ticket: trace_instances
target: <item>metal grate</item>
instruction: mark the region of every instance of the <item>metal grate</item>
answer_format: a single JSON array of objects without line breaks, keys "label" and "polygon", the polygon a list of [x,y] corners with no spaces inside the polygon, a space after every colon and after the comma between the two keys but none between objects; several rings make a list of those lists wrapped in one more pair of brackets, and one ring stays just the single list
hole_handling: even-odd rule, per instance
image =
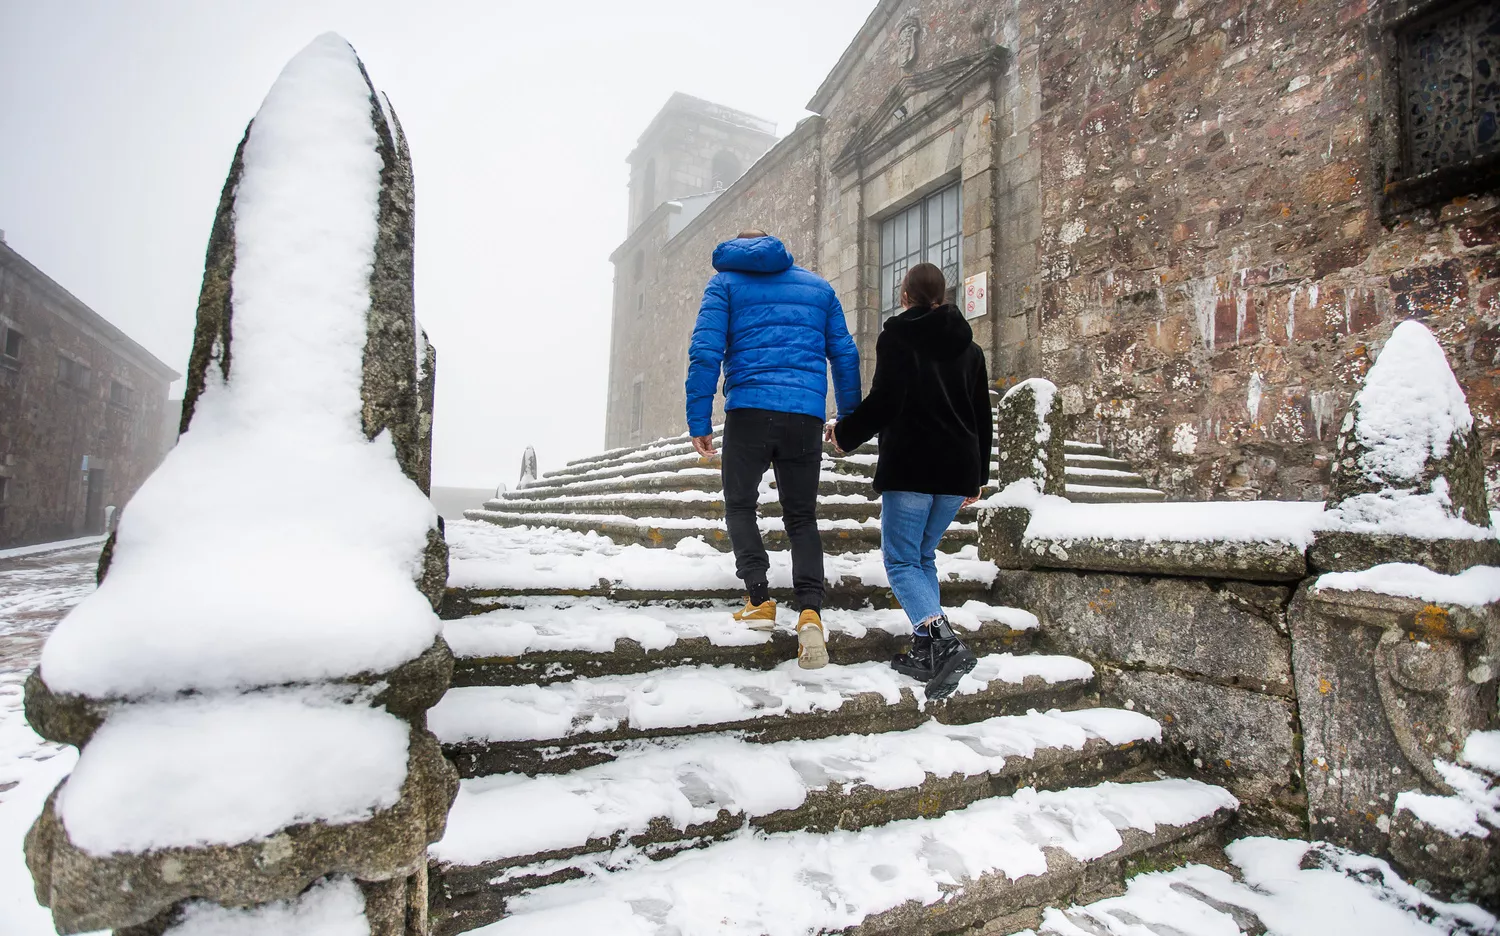
[{"label": "metal grate", "polygon": [[1500,29],[1500,3],[1482,2],[1450,5],[1434,17],[1424,18],[1400,32],[1401,77],[1406,157],[1409,176],[1419,176],[1500,152]]},{"label": "metal grate", "polygon": [[901,311],[901,284],[911,266],[921,262],[931,262],[942,269],[952,296],[961,278],[961,209],[960,186],[956,183],[930,195],[881,223],[881,254],[882,320]]}]

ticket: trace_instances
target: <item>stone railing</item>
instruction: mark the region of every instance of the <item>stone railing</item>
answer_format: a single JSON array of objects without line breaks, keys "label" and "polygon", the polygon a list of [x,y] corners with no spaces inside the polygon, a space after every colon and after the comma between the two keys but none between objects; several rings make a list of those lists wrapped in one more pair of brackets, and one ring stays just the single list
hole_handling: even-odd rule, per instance
[{"label": "stone railing", "polygon": [[[1484,508],[1483,468],[1467,405],[1431,335],[1414,322],[1400,325],[1371,370],[1342,428],[1330,504],[1255,502],[1085,505],[1042,494],[1045,473],[1021,479],[981,505],[980,554],[998,566],[998,597],[1037,614],[1050,649],[1094,662],[1108,701],[1155,716],[1185,762],[1241,797],[1244,830],[1310,836],[1396,859],[1409,873],[1453,894],[1493,904],[1500,896],[1497,836],[1438,829],[1398,804],[1398,798],[1455,795],[1454,775],[1468,739],[1495,728],[1500,644],[1500,548]],[[1475,829],[1489,829],[1482,808]]]}]

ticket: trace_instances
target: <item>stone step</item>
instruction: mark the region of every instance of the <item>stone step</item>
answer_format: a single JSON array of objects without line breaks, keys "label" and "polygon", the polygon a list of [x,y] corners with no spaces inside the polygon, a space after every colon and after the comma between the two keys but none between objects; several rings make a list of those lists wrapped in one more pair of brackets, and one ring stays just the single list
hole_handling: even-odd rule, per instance
[{"label": "stone step", "polygon": [[1076,440],[1064,440],[1064,454],[1107,455],[1106,447],[1101,444]]},{"label": "stone step", "polygon": [[[550,480],[559,481],[588,474],[689,456],[697,457],[690,439],[681,438],[674,440],[665,440],[628,450],[618,455],[608,455],[569,462],[562,468],[542,473],[540,484]],[[866,443],[848,455],[875,455],[879,450],[874,443]],[[824,446],[824,454],[830,458],[846,457],[837,455],[829,444]],[[722,433],[716,432],[714,436],[715,448],[722,448],[723,440]]]},{"label": "stone step", "polygon": [[759,744],[723,735],[649,742],[611,762],[562,776],[464,781],[449,817],[447,836],[431,848],[430,884],[438,933],[501,919],[507,899],[541,884],[582,876],[574,865],[558,874],[540,866],[629,847],[647,850],[657,860],[751,828],[765,833],[846,831],[882,826],[894,821],[937,817],[987,798],[1013,795],[1019,788],[1054,790],[1144,774],[1154,763],[1161,727],[1147,716],[1114,708],[1001,716],[958,727],[930,721],[905,731]]},{"label": "stone step", "polygon": [[[548,486],[535,486],[509,492],[484,504],[487,509],[505,509],[505,505],[518,500],[548,500],[560,497],[603,496],[615,494],[646,494],[655,492],[696,491],[718,494],[723,490],[719,469],[694,467],[670,472],[652,473]],[[861,496],[869,498],[874,496],[870,477],[857,472],[824,470],[820,481],[819,496]]]},{"label": "stone step", "polygon": [[[1223,789],[1192,780],[1160,779],[1044,791],[1024,788],[1008,796],[988,797],[932,817],[903,819],[856,831],[790,831],[737,837],[648,862],[649,848],[606,859],[592,854],[501,870],[492,880],[495,887],[532,891],[525,901],[484,900],[481,892],[449,892],[446,878],[433,897],[441,917],[435,931],[441,936],[471,929],[507,912],[514,914],[485,930],[486,936],[564,933],[647,932],[741,936],[778,930],[916,936],[962,933],[1005,933],[1039,925],[1043,907],[1090,901],[1115,894],[1133,872],[1171,867],[1193,860],[1221,862],[1225,830],[1238,802]],[[548,887],[566,887],[550,898]]]},{"label": "stone step", "polygon": [[[728,552],[731,547],[723,522],[696,518],[673,520],[669,518],[632,518],[624,516],[545,513],[515,513],[507,511],[481,509],[465,511],[464,518],[483,521],[503,527],[546,527],[604,536],[619,544],[634,544],[654,548],[672,548],[684,540],[698,538],[719,551]],[[825,550],[838,553],[879,549],[881,540],[879,522],[867,521],[863,523],[822,519],[819,524]],[[939,549],[951,553],[977,542],[977,532],[973,524],[954,524],[939,543]],[[767,549],[783,549],[789,545],[779,517],[761,520],[762,537]]]},{"label": "stone step", "polygon": [[731,731],[756,742],[818,739],[846,733],[875,733],[912,728],[931,717],[948,724],[974,722],[999,714],[1021,714],[1030,709],[1077,709],[1098,702],[1093,668],[1083,661],[1063,656],[991,654],[982,657],[951,698],[933,703],[923,697],[921,684],[894,671],[885,663],[830,664],[818,670],[801,670],[793,659],[765,671],[725,666],[682,666],[637,674],[580,678],[548,685],[456,687],[428,712],[428,723],[463,778],[505,773],[562,773],[614,760],[643,739]]},{"label": "stone step", "polygon": [[[630,493],[624,494],[538,499],[508,499],[487,505],[488,509],[506,513],[539,514],[569,514],[623,516],[636,519],[659,517],[664,518],[722,520],[725,515],[725,505],[719,492],[689,492],[697,496],[691,498],[667,497]],[[879,518],[880,502],[869,498],[820,502],[817,513],[821,519],[865,521]],[[761,517],[780,517],[783,509],[774,497],[757,505]]]},{"label": "stone step", "polygon": [[1066,484],[1065,495],[1069,500],[1078,503],[1124,503],[1161,502],[1166,500],[1166,494],[1160,490],[1143,487],[1122,487],[1075,484]]},{"label": "stone step", "polygon": [[1105,487],[1145,488],[1149,486],[1147,479],[1137,472],[1103,468],[1066,466],[1065,477],[1068,483]]},{"label": "stone step", "polygon": [[1066,467],[1111,469],[1123,471],[1134,471],[1134,467],[1130,461],[1102,455],[1082,454],[1067,452],[1064,457]]},{"label": "stone step", "polygon": [[[527,598],[478,615],[447,622],[443,633],[456,658],[452,686],[548,684],[581,676],[622,675],[688,664],[733,665],[743,669],[771,669],[796,656],[795,610],[782,606],[774,633],[755,631],[731,618],[739,603],[716,602],[703,607],[684,607],[678,604],[643,606],[605,600]],[[831,660],[844,664],[886,660],[909,646],[910,623],[900,610],[853,610],[825,609],[823,617]],[[970,601],[946,609],[955,627],[975,653],[1026,651],[1031,647],[1037,619],[1027,611]]]}]

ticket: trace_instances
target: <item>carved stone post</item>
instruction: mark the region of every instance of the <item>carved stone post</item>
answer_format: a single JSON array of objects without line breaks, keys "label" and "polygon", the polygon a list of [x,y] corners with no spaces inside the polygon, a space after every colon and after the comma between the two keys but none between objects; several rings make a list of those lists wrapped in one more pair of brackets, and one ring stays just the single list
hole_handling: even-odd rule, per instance
[{"label": "carved stone post", "polygon": [[1496,696],[1496,605],[1456,600],[1451,575],[1496,558],[1497,547],[1486,504],[1483,463],[1470,410],[1437,342],[1422,324],[1407,322],[1398,326],[1357,393],[1341,429],[1330,500],[1308,560],[1323,575],[1300,588],[1289,609],[1294,673],[1302,726],[1311,836],[1374,854],[1389,853],[1396,797],[1403,792],[1451,793],[1433,761],[1454,761],[1470,732],[1494,726]]},{"label": "carved stone post", "polygon": [[1030,378],[1011,387],[998,402],[995,431],[998,469],[993,482],[1002,490],[1017,480],[1031,480],[1042,494],[1062,496],[1065,492],[1065,467],[1061,401],[1054,384],[1043,378]]},{"label": "carved stone post", "polygon": [[447,556],[438,517],[424,494],[429,477],[434,353],[418,339],[412,292],[412,169],[401,127],[347,42],[331,34],[318,38],[287,65],[249,127],[234,157],[210,238],[179,441],[120,518],[98,589],[59,624],[27,684],[26,717],[41,735],[82,749],[76,770],[52,794],[25,841],[37,893],[63,934],[108,928],[132,936],[171,933],[186,918],[234,918],[253,911],[262,924],[316,903],[319,918],[360,918],[374,936],[424,936],[427,932],[426,847],[441,836],[458,783],[424,717],[446,690],[454,665],[435,612],[446,576]]}]

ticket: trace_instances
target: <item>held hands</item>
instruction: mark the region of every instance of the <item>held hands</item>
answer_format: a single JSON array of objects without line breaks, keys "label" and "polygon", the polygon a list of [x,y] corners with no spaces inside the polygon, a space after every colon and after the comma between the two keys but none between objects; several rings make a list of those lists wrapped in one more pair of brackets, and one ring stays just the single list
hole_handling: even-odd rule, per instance
[{"label": "held hands", "polygon": [[826,442],[832,445],[836,454],[841,456],[846,454],[839,446],[836,437],[836,433],[837,419],[829,419],[825,425],[824,434],[824,438]]},{"label": "held hands", "polygon": [[959,509],[967,508],[978,502],[981,499],[977,496],[965,497]]},{"label": "held hands", "polygon": [[713,441],[713,436],[710,434],[692,438],[692,445],[694,449],[701,457],[706,459],[714,457],[717,453]]}]

